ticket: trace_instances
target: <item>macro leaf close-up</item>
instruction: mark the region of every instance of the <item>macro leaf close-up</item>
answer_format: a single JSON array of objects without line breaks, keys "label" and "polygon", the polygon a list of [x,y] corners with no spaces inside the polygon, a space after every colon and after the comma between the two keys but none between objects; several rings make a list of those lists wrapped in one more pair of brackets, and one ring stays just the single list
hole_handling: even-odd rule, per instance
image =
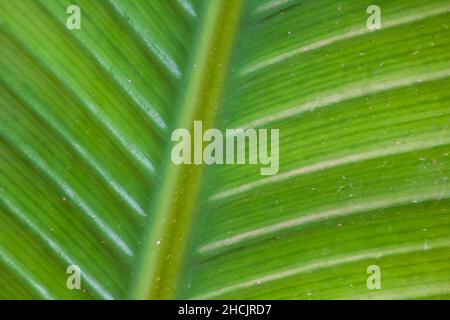
[{"label": "macro leaf close-up", "polygon": [[0,299],[140,299],[284,299],[450,299],[450,0],[219,0],[0,0]]}]

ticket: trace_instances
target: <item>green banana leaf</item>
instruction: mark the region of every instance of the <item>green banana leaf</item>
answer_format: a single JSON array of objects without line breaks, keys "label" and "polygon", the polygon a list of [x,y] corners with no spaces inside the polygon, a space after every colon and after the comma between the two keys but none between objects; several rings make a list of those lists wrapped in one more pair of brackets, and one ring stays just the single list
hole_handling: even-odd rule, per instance
[{"label": "green banana leaf", "polygon": [[[450,299],[450,0],[379,0],[381,28],[373,31],[367,27],[369,1],[345,0],[0,0],[0,299]],[[203,121],[203,128],[254,128],[279,129],[279,173],[261,176],[260,165],[175,165],[171,160],[171,133],[178,128],[192,129],[195,120]],[[81,288],[68,288],[69,267],[76,265],[81,271]],[[80,6],[80,28],[68,28],[69,5]],[[370,266],[379,267],[380,287],[369,288]]]}]

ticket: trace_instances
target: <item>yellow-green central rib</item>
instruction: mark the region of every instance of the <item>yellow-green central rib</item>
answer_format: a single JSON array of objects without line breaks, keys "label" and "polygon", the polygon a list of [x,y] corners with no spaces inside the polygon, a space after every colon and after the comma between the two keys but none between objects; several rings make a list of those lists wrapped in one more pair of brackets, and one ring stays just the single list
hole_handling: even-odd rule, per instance
[{"label": "yellow-green central rib", "polygon": [[[190,229],[201,178],[201,166],[176,166],[170,161],[170,147],[166,155],[166,165],[163,182],[158,196],[152,201],[154,205],[151,209],[146,235],[149,236],[146,240],[133,284],[131,299],[169,299],[175,297],[179,275],[185,253],[187,236]],[[192,128],[193,120],[202,120],[205,128],[211,126],[214,120],[224,85],[225,74],[242,5],[243,0],[217,1],[213,0],[205,3],[195,45],[195,51],[191,59],[189,67],[184,78],[185,88],[178,106],[179,116],[176,122],[175,128]]]}]

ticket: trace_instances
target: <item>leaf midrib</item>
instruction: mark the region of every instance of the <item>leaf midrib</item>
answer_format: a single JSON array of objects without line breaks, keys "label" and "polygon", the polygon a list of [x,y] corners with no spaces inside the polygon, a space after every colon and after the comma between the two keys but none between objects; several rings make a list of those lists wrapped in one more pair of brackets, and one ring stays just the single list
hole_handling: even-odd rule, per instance
[{"label": "leaf midrib", "polygon": [[[202,170],[201,166],[177,166],[172,163],[170,157],[170,142],[166,151],[161,187],[151,206],[147,228],[143,238],[147,240],[143,245],[140,258],[136,270],[136,276],[133,280],[130,297],[134,299],[170,299],[176,296],[181,270],[186,252],[186,246],[192,221],[195,213],[196,201],[201,181]],[[203,127],[209,127],[214,123],[221,97],[234,38],[241,11],[243,0],[232,0],[228,1],[209,1],[205,3],[193,47],[194,51],[192,55],[185,75],[183,79],[185,89],[181,93],[177,108],[179,115],[173,128],[185,128],[192,129],[193,120],[203,120]]]}]

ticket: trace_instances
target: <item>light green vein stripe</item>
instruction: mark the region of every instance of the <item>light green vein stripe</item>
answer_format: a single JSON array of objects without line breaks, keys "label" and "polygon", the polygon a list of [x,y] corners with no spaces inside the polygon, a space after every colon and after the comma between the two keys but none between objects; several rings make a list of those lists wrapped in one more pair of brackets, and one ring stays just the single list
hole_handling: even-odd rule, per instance
[{"label": "light green vein stripe", "polygon": [[203,254],[216,250],[225,248],[247,240],[262,237],[292,228],[332,218],[342,217],[385,208],[413,203],[423,202],[437,199],[450,198],[450,189],[441,186],[428,190],[424,190],[420,193],[406,194],[397,193],[385,195],[371,199],[365,199],[358,203],[353,203],[346,206],[318,212],[302,215],[301,217],[288,220],[282,222],[248,231],[228,238],[207,244],[199,248],[198,253]]},{"label": "light green vein stripe", "polygon": [[440,80],[450,77],[450,69],[446,68],[441,70],[427,73],[423,72],[407,77],[395,79],[380,79],[375,82],[368,80],[364,80],[345,87],[322,93],[323,98],[318,98],[267,116],[252,121],[239,126],[242,128],[253,128],[262,127],[274,122],[292,118],[301,114],[307,112],[337,104],[349,100],[405,87],[411,86],[415,84]]},{"label": "light green vein stripe", "polygon": [[424,137],[423,140],[415,140],[399,144],[395,144],[381,148],[367,151],[361,153],[351,154],[343,157],[326,160],[295,169],[276,175],[265,178],[223,191],[214,195],[209,198],[210,201],[217,201],[250,191],[268,185],[281,182],[302,175],[308,174],[335,167],[382,157],[417,151],[450,144],[450,137]]},{"label": "light green vein stripe", "polygon": [[[325,39],[304,46],[275,56],[258,63],[243,68],[243,69],[240,73],[241,76],[245,76],[253,73],[273,65],[278,64],[286,60],[306,52],[312,51],[332,44],[337,42],[346,40],[372,32],[367,28],[359,28]],[[431,17],[443,14],[450,12],[450,4],[446,4],[435,8],[425,8],[419,12],[411,13],[401,17],[383,22],[383,30],[394,27],[422,20]]]},{"label": "light green vein stripe", "polygon": [[[102,127],[111,134],[111,137],[139,163],[149,174],[154,175],[156,170],[155,166],[149,158],[132,142],[120,131],[112,124],[108,120],[103,111],[99,109],[96,103],[77,94],[74,90],[72,85],[57,72],[51,64],[42,59],[36,54],[35,50],[31,50],[26,44],[9,32],[5,32],[0,26],[0,30],[1,30],[23,48],[46,73],[63,87],[69,94],[82,104],[97,122]],[[9,62],[14,64],[14,61]]]},{"label": "light green vein stripe", "polygon": [[56,119],[44,111],[46,110],[43,105],[33,103],[23,96],[18,94],[14,88],[0,79],[0,83],[15,96],[20,103],[42,121],[57,134],[58,134],[65,143],[70,146],[72,150],[76,152],[86,163],[90,167],[101,177],[103,182],[110,187],[111,190],[116,193],[125,205],[135,214],[141,216],[146,216],[146,214],[139,204],[114,178],[101,164],[96,161],[94,157],[90,154],[88,150],[83,147],[68,130],[64,129]]},{"label": "light green vein stripe", "polygon": [[193,17],[197,17],[197,13],[196,13],[194,8],[192,4],[189,0],[176,0],[176,1],[181,8],[186,11],[189,15]]},{"label": "light green vein stripe", "polygon": [[[75,40],[78,45],[98,64],[103,72],[111,79],[116,83],[121,90],[133,103],[139,110],[145,114],[151,119],[153,124],[160,130],[167,130],[167,125],[161,116],[156,110],[154,106],[150,105],[149,101],[143,101],[140,99],[128,89],[128,83],[124,80],[117,76],[117,74],[111,70],[110,66],[107,65],[104,59],[90,48],[84,44],[85,43],[69,32],[65,33],[74,40]],[[44,2],[39,4],[41,4],[47,14],[55,19],[59,24],[59,20],[55,17],[53,12],[47,8]],[[62,30],[67,30],[65,26],[61,24]]]},{"label": "light green vein stripe", "polygon": [[[76,265],[81,266],[74,259],[67,254],[65,250],[64,250],[41,230],[30,220],[28,219],[26,214],[16,207],[5,198],[1,198],[0,203],[3,203],[8,210],[12,215],[29,229],[33,234],[50,248],[54,252],[55,256],[63,262],[66,266],[71,265]],[[85,268],[81,268],[83,280],[97,295],[104,299],[110,300],[114,299],[112,295],[99,284],[90,274],[85,271]]]},{"label": "light green vein stripe", "polygon": [[110,0],[106,0],[109,5],[114,9],[119,16],[123,18],[123,21],[131,27],[134,31],[142,40],[146,47],[151,53],[165,68],[172,76],[178,79],[181,78],[181,72],[180,68],[172,58],[160,47],[156,43],[156,42],[149,39],[149,35],[133,20],[129,18],[122,8],[118,2]]},{"label": "light green vein stripe", "polygon": [[304,273],[311,272],[321,269],[328,268],[369,259],[378,259],[382,257],[405,254],[442,248],[446,248],[450,246],[450,240],[447,239],[439,241],[429,242],[427,247],[423,243],[399,247],[393,246],[378,250],[353,253],[348,255],[343,255],[332,258],[320,260],[304,265],[270,274],[233,285],[212,291],[193,297],[192,300],[201,299],[210,299],[222,296],[231,292],[245,289],[293,276]]},{"label": "light green vein stripe", "polygon": [[4,140],[9,142],[12,145],[22,154],[56,186],[59,189],[71,200],[73,204],[79,208],[82,214],[86,217],[87,221],[91,222],[98,231],[110,240],[114,247],[123,255],[127,257],[131,257],[134,255],[129,245],[105,222],[103,220],[79,195],[75,190],[51,168],[31,149],[26,145],[16,142],[2,130],[0,130],[0,135]]},{"label": "light green vein stripe", "polygon": [[7,268],[8,268],[16,274],[26,283],[33,289],[35,293],[39,295],[42,299],[51,300],[55,299],[46,289],[43,285],[36,280],[33,276],[20,266],[12,259],[6,254],[6,250],[0,245],[0,262],[3,262]]}]

